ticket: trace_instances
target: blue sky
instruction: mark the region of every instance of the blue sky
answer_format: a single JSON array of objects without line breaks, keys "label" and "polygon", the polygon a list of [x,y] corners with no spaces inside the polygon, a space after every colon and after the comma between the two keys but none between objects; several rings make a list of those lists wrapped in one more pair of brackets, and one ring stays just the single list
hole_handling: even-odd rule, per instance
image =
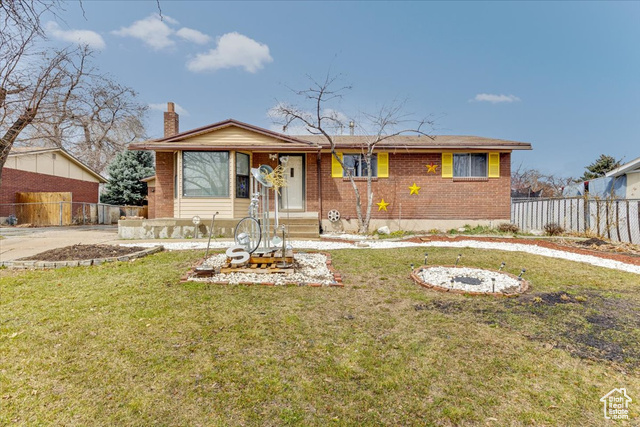
[{"label": "blue sky", "polygon": [[70,1],[59,22],[46,24],[51,42],[59,45],[80,39],[97,47],[95,64],[122,83],[137,89],[141,102],[153,106],[146,122],[150,138],[162,135],[162,110],[169,100],[181,106],[181,131],[232,118],[268,128],[274,127],[266,112],[280,100],[295,100],[288,88],[304,89],[308,84],[305,75],[321,78],[329,72],[343,74],[343,82],[354,87],[335,108],[348,115],[374,110],[394,100],[408,99],[405,109],[417,118],[432,116],[436,121],[435,134],[473,135],[530,142],[534,151],[514,153],[513,167],[535,168],[562,176],[577,176],[602,153],[629,161],[640,156],[640,2],[220,2],[160,1],[163,18],[160,22],[156,2],[83,1],[84,15],[77,4]]}]

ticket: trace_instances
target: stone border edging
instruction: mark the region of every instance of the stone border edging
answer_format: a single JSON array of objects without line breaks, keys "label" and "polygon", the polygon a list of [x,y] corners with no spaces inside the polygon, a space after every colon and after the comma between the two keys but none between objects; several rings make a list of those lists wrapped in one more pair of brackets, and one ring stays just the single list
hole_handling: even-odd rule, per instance
[{"label": "stone border edging", "polygon": [[73,267],[99,265],[109,262],[124,261],[128,261],[146,256],[164,250],[164,247],[160,245],[145,249],[141,251],[116,257],[100,258],[84,260],[52,261],[41,261],[35,260],[21,261],[17,260],[0,262],[0,266],[15,269],[53,269],[67,267]]},{"label": "stone border edging", "polygon": [[[410,277],[415,283],[423,287],[441,292],[447,292],[459,294],[476,296],[485,295],[510,298],[516,297],[528,291],[530,287],[530,285],[528,281],[524,279],[519,279],[522,283],[520,292],[508,294],[500,292],[477,292],[458,289],[447,288],[425,282],[422,278],[419,277],[417,273],[426,267],[464,268],[463,266],[441,265],[431,265],[427,266],[425,265],[412,270]],[[501,273],[516,279],[518,277],[508,272],[501,271]],[[471,267],[477,269],[494,272],[496,271],[477,267]]]},{"label": "stone border edging", "polygon": [[[306,251],[305,253],[318,253],[326,256],[326,266],[333,275],[335,282],[328,285],[323,285],[320,283],[307,283],[303,284],[291,282],[279,286],[299,286],[322,287],[324,286],[329,287],[344,287],[341,274],[333,267],[331,254],[327,252],[310,252]],[[194,273],[197,268],[204,263],[205,259],[202,258],[180,278],[180,283],[185,283],[189,281],[189,277]],[[260,283],[249,282],[245,283],[239,283],[236,285],[265,286],[276,286],[274,282],[268,282]],[[218,285],[229,285],[229,282],[217,281],[219,282],[212,281],[202,282],[203,283]]]}]

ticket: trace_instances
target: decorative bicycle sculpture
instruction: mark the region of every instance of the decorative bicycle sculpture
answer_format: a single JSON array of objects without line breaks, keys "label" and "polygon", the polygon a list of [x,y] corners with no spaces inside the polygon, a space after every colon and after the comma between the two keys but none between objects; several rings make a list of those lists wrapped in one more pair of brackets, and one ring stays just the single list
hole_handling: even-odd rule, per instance
[{"label": "decorative bicycle sculpture", "polygon": [[[235,243],[244,247],[248,253],[258,252],[264,254],[276,249],[270,245],[278,245],[284,241],[276,235],[278,228],[278,201],[279,189],[286,186],[286,180],[283,166],[287,161],[287,157],[280,157],[281,164],[274,170],[270,165],[262,165],[258,168],[252,168],[251,173],[254,180],[254,188],[259,188],[258,192],[253,193],[249,207],[249,216],[240,220],[235,229],[234,236]],[[275,197],[275,222],[273,239],[270,235],[271,226],[269,212],[269,189],[274,189]]]}]

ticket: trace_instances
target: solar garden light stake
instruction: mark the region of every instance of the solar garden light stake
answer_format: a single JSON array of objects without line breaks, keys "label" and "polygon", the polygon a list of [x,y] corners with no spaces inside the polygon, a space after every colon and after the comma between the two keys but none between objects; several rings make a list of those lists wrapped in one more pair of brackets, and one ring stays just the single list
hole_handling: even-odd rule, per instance
[{"label": "solar garden light stake", "polygon": [[498,271],[502,271],[506,264],[505,262],[502,262],[500,267]]},{"label": "solar garden light stake", "polygon": [[492,293],[495,293],[495,283],[496,279],[493,277],[491,278],[492,282]]},{"label": "solar garden light stake", "polygon": [[458,254],[457,258],[455,262],[455,266],[457,266],[462,256],[462,254]]},{"label": "solar garden light stake", "polygon": [[410,265],[411,272],[413,272],[414,268],[414,264],[412,262]]},{"label": "solar garden light stake", "polygon": [[520,273],[518,277],[519,280],[523,280],[522,279],[523,274],[527,271],[525,270],[527,269],[523,268]]},{"label": "solar garden light stake", "polygon": [[427,265],[428,253],[425,253],[424,262],[425,267]]}]

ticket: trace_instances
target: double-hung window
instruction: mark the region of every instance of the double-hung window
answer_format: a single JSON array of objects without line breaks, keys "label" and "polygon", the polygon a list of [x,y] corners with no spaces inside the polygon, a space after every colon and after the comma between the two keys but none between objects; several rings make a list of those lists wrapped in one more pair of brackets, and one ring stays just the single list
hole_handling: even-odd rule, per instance
[{"label": "double-hung window", "polygon": [[183,197],[229,197],[229,152],[220,152],[186,151],[183,154]]},{"label": "double-hung window", "polygon": [[[348,176],[347,171],[351,171],[352,176],[357,177],[368,177],[368,166],[364,154],[351,154],[345,153],[343,156],[343,161],[345,168],[343,172],[343,176]],[[377,154],[373,154],[371,158],[371,169],[372,171],[371,176],[377,178],[378,174]]]},{"label": "double-hung window", "polygon": [[488,168],[487,153],[463,153],[459,154],[455,153],[453,156],[453,177],[488,177]]}]

